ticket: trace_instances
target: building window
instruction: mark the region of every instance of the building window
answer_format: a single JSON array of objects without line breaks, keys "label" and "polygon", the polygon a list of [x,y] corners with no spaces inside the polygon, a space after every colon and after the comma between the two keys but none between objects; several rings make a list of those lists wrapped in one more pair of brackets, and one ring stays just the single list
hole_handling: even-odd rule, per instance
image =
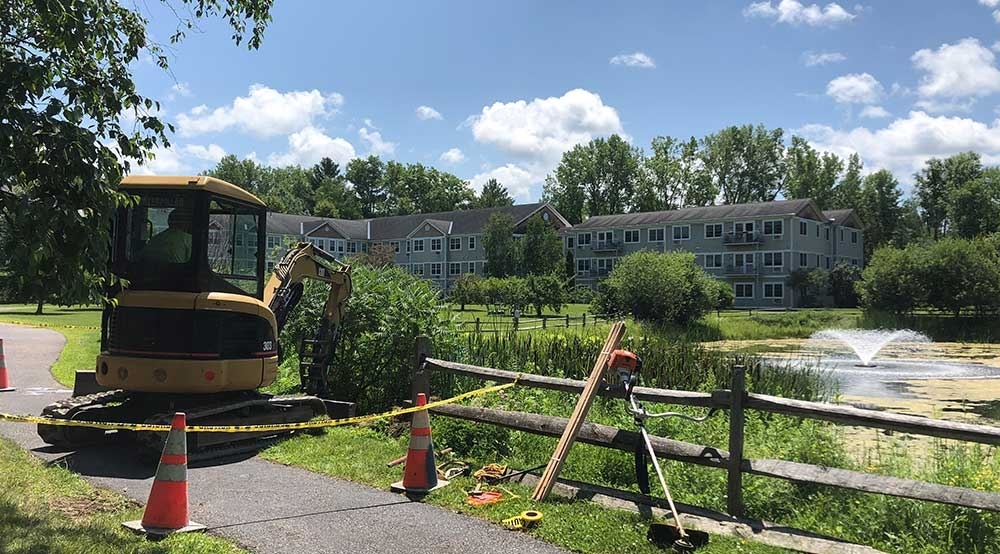
[{"label": "building window", "polygon": [[638,243],[640,240],[640,232],[637,228],[633,230],[624,230],[624,243]]},{"label": "building window", "polygon": [[461,250],[461,239],[457,237],[449,238],[449,250],[455,251],[457,250]]},{"label": "building window", "polygon": [[783,266],[783,252],[764,252],[763,255],[763,265],[766,267],[772,267],[779,268]]},{"label": "building window", "polygon": [[602,231],[597,233],[597,239],[598,243],[611,243],[614,239],[614,231]]},{"label": "building window", "polygon": [[783,283],[763,283],[764,293],[764,298],[774,299],[778,299],[783,298]]},{"label": "building window", "polygon": [[236,233],[235,238],[235,246],[239,247],[243,246],[243,234],[241,233]]},{"label": "building window", "polygon": [[342,253],[345,251],[345,240],[331,240],[331,251],[336,244],[336,251]]},{"label": "building window", "polygon": [[820,236],[820,226],[818,222],[815,226],[815,234],[816,238],[819,238]]},{"label": "building window", "polygon": [[830,230],[831,229],[827,228],[825,230],[825,240],[829,241],[830,239]]},{"label": "building window", "polygon": [[852,259],[851,261],[852,265],[857,266],[859,265],[859,263],[858,259]]},{"label": "building window", "polygon": [[591,266],[591,259],[577,259],[577,273],[581,275],[585,275],[589,273]]},{"label": "building window", "polygon": [[704,257],[704,268],[722,268],[722,254],[705,254]]},{"label": "building window", "polygon": [[441,263],[432,263],[430,271],[431,277],[441,277]]},{"label": "building window", "polygon": [[388,243],[389,247],[393,249],[395,253],[399,253],[400,251],[400,246],[399,241],[391,241]]},{"label": "building window", "polygon": [[257,244],[257,235],[256,230],[252,230],[247,236],[246,245],[250,247],[256,248]]},{"label": "building window", "polygon": [[582,234],[578,234],[577,238],[578,248],[582,248],[589,247],[591,243],[591,233],[583,233]]},{"label": "building window", "polygon": [[733,229],[735,234],[740,235],[745,234],[752,234],[754,230],[754,222],[750,221],[751,222],[737,222],[733,224]]},{"label": "building window", "polygon": [[663,242],[664,240],[665,233],[663,228],[652,228],[648,230],[648,242]]},{"label": "building window", "polygon": [[808,223],[805,221],[800,221],[799,224],[799,229],[800,235],[807,235],[808,233]]},{"label": "building window", "polygon": [[468,273],[474,274],[476,273],[475,266],[475,262],[468,262]]},{"label": "building window", "polygon": [[420,263],[416,264],[413,264],[412,269],[413,267],[413,273],[414,275],[423,276],[424,274],[424,265],[426,264]]},{"label": "building window", "polygon": [[816,267],[820,267],[821,265],[821,255],[817,254],[816,257]]},{"label": "building window", "polygon": [[844,240],[844,231],[845,230],[841,229],[840,230],[839,236],[840,235],[839,239],[842,243]]},{"label": "building window", "polygon": [[753,283],[735,283],[734,286],[735,298],[754,298],[754,287]]},{"label": "building window", "polygon": [[763,222],[763,234],[771,236],[779,236],[783,234],[783,220],[769,220]]},{"label": "building window", "polygon": [[804,253],[800,253],[800,258],[799,263],[800,267],[808,267],[808,255]]},{"label": "building window", "polygon": [[827,256],[825,258],[825,267],[826,269],[830,269],[831,264],[830,262],[830,258],[831,257]]},{"label": "building window", "polygon": [[476,247],[476,237],[471,235],[468,239],[468,249],[473,251]]},{"label": "building window", "polygon": [[714,223],[712,224],[705,224],[705,238],[708,239],[717,238],[721,238],[723,234],[723,223]]},{"label": "building window", "polygon": [[356,253],[357,251],[357,242],[355,241],[348,241],[347,244],[347,252],[350,253]]},{"label": "building window", "polygon": [[461,263],[457,262],[450,262],[449,265],[449,275],[455,276],[461,274]]},{"label": "building window", "polygon": [[754,264],[754,254],[750,253],[738,253],[733,255],[734,266],[738,268],[747,268],[742,270],[744,272],[752,272]]},{"label": "building window", "polygon": [[613,268],[614,264],[614,259],[597,259],[597,269],[598,275],[602,275],[601,276],[609,274]]},{"label": "building window", "polygon": [[673,241],[686,240],[690,239],[690,225],[679,225],[672,227]]},{"label": "building window", "polygon": [[569,249],[573,249],[575,246],[575,238],[572,236],[567,236],[566,239],[566,247]]},{"label": "building window", "polygon": [[424,239],[416,239],[412,241],[413,252],[420,252],[424,251]]},{"label": "building window", "polygon": [[851,240],[852,244],[857,244],[858,240],[858,234],[856,231],[852,231],[851,234]]},{"label": "building window", "polygon": [[442,248],[442,238],[431,238],[431,250],[435,252],[440,252]]}]

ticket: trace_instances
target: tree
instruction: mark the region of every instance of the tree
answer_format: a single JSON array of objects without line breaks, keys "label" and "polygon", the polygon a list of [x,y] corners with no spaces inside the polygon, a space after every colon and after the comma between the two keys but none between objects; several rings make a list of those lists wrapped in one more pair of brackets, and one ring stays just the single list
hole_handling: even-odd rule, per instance
[{"label": "tree", "polygon": [[460,310],[464,312],[466,304],[486,304],[484,292],[482,284],[483,279],[474,274],[470,273],[461,276],[456,280],[449,295],[449,301],[460,304]]},{"label": "tree", "polygon": [[525,281],[529,292],[529,301],[535,310],[536,317],[542,317],[542,308],[548,307],[558,314],[566,302],[566,293],[563,279],[557,272],[541,275],[529,275]]},{"label": "tree", "polygon": [[721,192],[723,203],[732,204],[773,201],[782,188],[782,180],[785,174],[784,159],[783,129],[768,130],[762,125],[745,125],[741,127],[732,126],[702,138],[701,160],[716,189]]},{"label": "tree", "polygon": [[486,261],[485,274],[491,277],[504,277],[515,274],[517,270],[517,253],[513,235],[514,229],[514,223],[510,215],[505,213],[493,213],[483,229],[483,243]]},{"label": "tree", "polygon": [[836,307],[847,308],[852,308],[857,306],[858,302],[858,297],[855,289],[855,285],[861,278],[861,268],[852,264],[840,262],[831,269],[829,275],[829,282],[830,292],[832,296]]},{"label": "tree", "polygon": [[819,153],[802,138],[793,135],[791,144],[786,155],[786,175],[785,179],[786,195],[790,199],[805,198],[811,198],[818,204],[821,209],[830,209],[834,201],[834,196],[837,180],[844,168],[843,160],[831,153]]},{"label": "tree", "polygon": [[649,251],[640,251],[623,257],[615,266],[608,278],[601,282],[597,296],[593,303],[594,313],[611,314],[629,313],[638,320],[643,320],[684,324],[697,319],[706,311],[719,305],[721,295],[714,279],[695,263],[695,254],[683,252],[656,253]]},{"label": "tree", "polygon": [[515,204],[507,189],[494,178],[491,178],[484,183],[481,193],[475,203],[475,207],[480,208],[507,207]]},{"label": "tree", "polygon": [[801,268],[794,271],[789,275],[788,284],[799,296],[800,305],[804,307],[818,307],[822,298],[829,293],[830,287],[829,272],[820,268]]},{"label": "tree", "polygon": [[594,139],[585,145],[580,144],[564,154],[553,176],[547,176],[542,199],[552,203],[561,214],[572,224],[580,223],[585,215],[591,216],[623,213],[632,207],[636,184],[639,177],[639,152],[618,135],[613,135],[607,139],[601,138]]},{"label": "tree", "polygon": [[943,160],[934,158],[927,161],[923,170],[915,175],[916,185],[915,189],[925,221],[935,240],[948,231],[949,223],[948,219],[949,203],[953,191],[978,178],[982,171],[981,157],[976,152],[966,152],[951,156]]},{"label": "tree", "polygon": [[682,207],[686,194],[685,170],[683,152],[685,144],[672,137],[660,136],[653,139],[651,145],[651,156],[641,158],[643,174],[639,189],[636,194],[635,205],[636,211],[653,211],[674,209]]},{"label": "tree", "polygon": [[883,310],[898,314],[908,313],[916,308],[926,304],[927,292],[924,281],[921,277],[922,263],[919,257],[918,245],[901,249],[887,247],[876,250],[862,274],[862,280],[855,284],[860,303],[866,310]]},{"label": "tree", "polygon": [[832,209],[857,209],[861,201],[861,187],[863,178],[861,174],[863,167],[860,157],[857,153],[852,153],[849,157],[846,170],[843,177],[835,188],[831,205],[826,208]]},{"label": "tree", "polygon": [[994,232],[1000,228],[1000,168],[989,168],[984,170],[979,177],[955,188],[950,193],[948,205],[948,217],[953,232],[958,236],[964,238],[973,238]]},{"label": "tree", "polygon": [[249,158],[241,160],[235,155],[227,154],[217,163],[215,168],[205,171],[205,175],[217,178],[230,183],[258,196],[263,196],[268,187],[265,177],[266,169],[255,161]]},{"label": "tree", "polygon": [[527,275],[540,275],[547,274],[557,271],[562,261],[562,242],[553,227],[542,219],[537,213],[528,220],[524,236],[521,239],[521,271],[517,272]]},{"label": "tree", "polygon": [[[8,280],[49,291],[66,303],[97,298],[111,278],[107,268],[107,220],[115,208],[127,204],[127,197],[117,192],[117,185],[134,160],[141,164],[153,156],[154,148],[168,145],[167,126],[156,114],[160,104],[136,92],[131,68],[145,51],[165,70],[169,64],[161,46],[152,42],[146,30],[147,18],[120,3],[101,0],[80,0],[72,2],[44,2],[9,0],[0,9],[0,211],[13,216],[0,219],[0,238]],[[175,13],[193,13],[192,18],[178,20],[178,29],[168,40],[178,43],[197,18],[220,17],[229,22],[237,45],[249,34],[248,47],[259,47],[269,16],[270,3],[247,0],[174,0]],[[34,249],[19,248],[25,242],[33,243]],[[38,296],[22,288],[23,295]],[[34,234],[21,234],[30,228]]]},{"label": "tree", "polygon": [[353,189],[360,202],[362,217],[367,218],[377,217],[383,215],[384,205],[388,195],[384,180],[386,166],[378,156],[373,155],[366,158],[355,158],[349,162],[346,171],[346,178],[353,185]]},{"label": "tree", "polygon": [[871,255],[877,248],[889,244],[895,234],[902,212],[899,202],[902,194],[892,173],[883,169],[869,175],[864,179],[861,194],[861,202],[857,209],[864,225],[864,242],[865,258],[870,259]]},{"label": "tree", "polygon": [[919,203],[916,198],[910,197],[903,201],[900,207],[900,215],[890,244],[898,248],[903,248],[910,244],[922,242],[928,238],[928,230],[921,218],[919,211]]}]

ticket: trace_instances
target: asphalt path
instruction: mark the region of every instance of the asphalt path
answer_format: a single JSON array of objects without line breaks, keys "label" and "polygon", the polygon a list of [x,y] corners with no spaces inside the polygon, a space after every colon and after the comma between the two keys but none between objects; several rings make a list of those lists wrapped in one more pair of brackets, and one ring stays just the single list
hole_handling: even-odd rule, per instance
[{"label": "asphalt path", "polygon": [[[256,553],[326,554],[331,552],[370,553],[450,553],[487,552],[491,554],[552,553],[565,551],[525,535],[430,505],[410,501],[404,496],[252,457],[188,469],[190,518],[209,527],[210,532],[227,538]],[[19,414],[39,414],[44,406],[71,393],[53,379],[49,371],[66,341],[63,336],[55,331],[0,324],[8,373],[16,391],[0,393],[0,411]],[[32,424],[0,423],[0,433],[47,462],[59,461],[95,485],[121,493],[145,504],[155,471],[154,464],[140,460],[125,444],[86,449],[70,453],[54,451],[39,439]]]}]

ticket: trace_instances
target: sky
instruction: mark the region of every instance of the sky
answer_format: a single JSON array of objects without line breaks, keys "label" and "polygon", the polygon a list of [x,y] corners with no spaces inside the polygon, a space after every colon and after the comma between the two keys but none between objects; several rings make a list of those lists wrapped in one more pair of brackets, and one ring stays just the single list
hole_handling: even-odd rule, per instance
[{"label": "sky", "polygon": [[[926,159],[975,149],[988,164],[1000,164],[1000,0],[873,0],[863,4],[785,0],[536,1],[472,2],[429,0],[423,2],[278,0],[259,51],[234,45],[226,22],[202,19],[180,44],[166,48],[171,71],[165,73],[145,56],[133,66],[138,92],[161,101],[160,115],[175,126],[170,149],[157,149],[156,159],[137,171],[161,174],[195,174],[211,168],[226,153],[274,166],[296,164],[308,167],[327,156],[344,165],[352,158],[369,155],[438,167],[471,182],[476,189],[495,176],[519,203],[538,200],[546,177],[557,165],[564,150],[616,132],[647,152],[654,136],[701,137],[731,125],[760,124],[806,138],[817,148],[844,156],[858,151],[868,171],[891,169],[906,192]],[[165,44],[177,25],[177,16],[153,4],[145,8],[153,38]]]}]

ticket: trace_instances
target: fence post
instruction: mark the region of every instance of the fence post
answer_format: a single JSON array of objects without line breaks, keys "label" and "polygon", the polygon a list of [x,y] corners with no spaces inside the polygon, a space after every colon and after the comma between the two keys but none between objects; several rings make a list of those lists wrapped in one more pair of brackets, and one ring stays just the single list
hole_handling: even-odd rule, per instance
[{"label": "fence post", "polygon": [[565,327],[568,328],[570,327],[570,315],[568,314],[566,314],[565,323]]},{"label": "fence post", "polygon": [[412,383],[412,399],[415,404],[418,393],[424,393],[430,399],[429,382],[429,371],[424,366],[424,361],[432,354],[431,349],[431,342],[429,337],[421,335],[417,337],[415,346],[414,369]]},{"label": "fence post", "polygon": [[586,322],[587,316],[586,318],[586,313],[585,311],[582,315],[582,327],[584,327],[586,326]]},{"label": "fence post", "polygon": [[727,510],[729,515],[740,518],[744,516],[744,510],[742,490],[742,478],[741,467],[743,458],[745,417],[744,410],[745,386],[745,367],[738,365],[733,367],[732,382],[730,389],[730,414],[729,459],[727,489]]},{"label": "fence post", "polygon": [[542,329],[546,329],[547,321],[547,319],[543,317],[542,320]]},{"label": "fence post", "polygon": [[480,318],[478,317],[476,317],[475,322],[475,329],[477,334],[480,333]]}]

